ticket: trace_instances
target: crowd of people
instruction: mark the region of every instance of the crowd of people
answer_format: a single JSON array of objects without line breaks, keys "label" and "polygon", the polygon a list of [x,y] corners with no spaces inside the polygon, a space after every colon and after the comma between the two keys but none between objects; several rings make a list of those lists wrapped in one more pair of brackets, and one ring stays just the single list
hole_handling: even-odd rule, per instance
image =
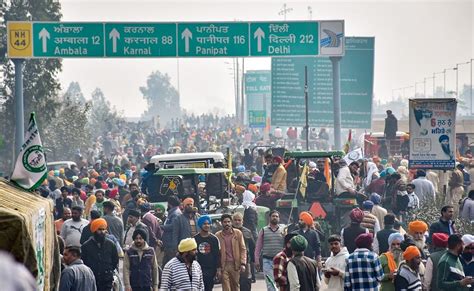
[{"label": "crowd of people", "polygon": [[[451,172],[408,170],[408,160],[400,158],[381,159],[377,156],[349,163],[343,158],[335,158],[330,165],[329,159],[308,159],[297,165],[270,150],[253,152],[246,147],[262,143],[262,133],[256,130],[235,127],[232,118],[215,118],[211,115],[175,120],[171,129],[158,130],[154,128],[140,129],[140,125],[127,124],[118,132],[112,132],[97,141],[87,153],[77,153],[74,166],[49,172],[47,180],[37,190],[38,194],[51,199],[55,206],[55,224],[64,266],[60,282],[60,290],[159,290],[213,290],[215,282],[219,282],[224,290],[251,290],[259,271],[263,272],[267,290],[379,290],[462,290],[474,282],[468,276],[474,276],[474,237],[468,233],[459,233],[454,223],[458,218],[474,221],[474,185],[471,181],[474,163],[462,159]],[[226,151],[228,147],[233,154],[232,168],[234,174],[229,182],[230,191],[236,194],[245,211],[223,214],[217,223],[200,210],[198,197],[210,186],[202,182],[195,196],[180,199],[176,196],[169,196],[166,207],[148,201],[148,194],[141,184],[144,178],[151,174],[147,164],[155,154],[212,151]],[[299,202],[330,201],[336,197],[347,197],[357,201],[357,207],[350,212],[349,220],[337,234],[323,229],[318,218],[309,210],[287,217],[276,210],[276,202],[288,192],[295,193]],[[439,221],[424,221],[418,218],[421,207],[441,201],[443,205]],[[261,229],[257,228],[259,206],[268,207],[267,225]],[[307,168],[307,184],[303,193],[299,176],[291,168]],[[297,129],[291,128],[286,132],[289,138],[297,137]],[[317,137],[325,140],[327,133],[322,129]],[[275,139],[283,138],[283,133],[275,132]],[[334,193],[330,193],[331,183],[334,183]]]}]

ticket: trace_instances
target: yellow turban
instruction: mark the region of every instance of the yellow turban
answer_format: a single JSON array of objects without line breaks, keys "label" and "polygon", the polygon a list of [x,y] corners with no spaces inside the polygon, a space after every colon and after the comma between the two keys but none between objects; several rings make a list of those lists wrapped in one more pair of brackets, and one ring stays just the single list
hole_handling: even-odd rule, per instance
[{"label": "yellow turban", "polygon": [[197,249],[197,244],[194,238],[188,238],[181,240],[178,246],[178,251],[182,253],[185,252],[191,251]]}]

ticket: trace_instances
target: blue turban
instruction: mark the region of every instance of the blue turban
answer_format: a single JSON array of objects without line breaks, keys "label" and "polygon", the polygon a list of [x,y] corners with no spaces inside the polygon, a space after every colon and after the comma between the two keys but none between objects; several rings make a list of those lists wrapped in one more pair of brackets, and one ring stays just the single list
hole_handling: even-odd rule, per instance
[{"label": "blue turban", "polygon": [[124,187],[125,185],[125,181],[122,181],[124,180],[117,178],[115,178],[111,181],[113,181],[113,183],[121,187]]},{"label": "blue turban", "polygon": [[396,171],[393,167],[387,167],[386,170],[388,175],[391,175],[397,172]]},{"label": "blue turban", "polygon": [[380,172],[380,178],[385,178],[387,176],[387,172],[388,171],[384,170]]},{"label": "blue turban", "polygon": [[381,196],[375,192],[371,194],[369,199],[376,205],[379,205],[381,202]]},{"label": "blue turban", "polygon": [[239,165],[236,170],[237,170],[237,173],[242,173],[246,171],[245,166],[243,165]]},{"label": "blue turban", "polygon": [[363,208],[366,209],[372,209],[373,205],[374,207],[374,202],[371,201],[371,200],[367,200],[363,202]]},{"label": "blue turban", "polygon": [[212,224],[212,220],[211,220],[210,216],[206,215],[204,215],[200,217],[197,222],[199,228],[202,228],[202,226],[206,221],[210,224]]},{"label": "blue turban", "polygon": [[391,244],[394,240],[398,240],[403,243],[404,239],[403,235],[398,232],[396,232],[389,235],[388,239],[389,248]]}]

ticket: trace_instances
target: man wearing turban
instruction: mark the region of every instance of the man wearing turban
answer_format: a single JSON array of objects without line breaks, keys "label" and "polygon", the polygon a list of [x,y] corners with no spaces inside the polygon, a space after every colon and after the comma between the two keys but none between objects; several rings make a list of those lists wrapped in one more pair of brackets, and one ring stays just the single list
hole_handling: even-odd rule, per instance
[{"label": "man wearing turban", "polygon": [[348,250],[350,254],[356,249],[355,240],[357,236],[364,233],[368,233],[370,231],[366,228],[364,228],[360,225],[364,217],[364,212],[359,208],[354,208],[350,214],[351,224],[347,227],[342,229],[341,233],[342,243]]},{"label": "man wearing turban", "polygon": [[123,264],[123,277],[126,290],[158,290],[158,265],[155,255],[154,248],[148,245],[146,241],[148,234],[145,230],[139,228],[134,231],[132,236],[133,242],[129,249],[125,253]]},{"label": "man wearing turban", "polygon": [[473,256],[474,252],[474,235],[468,234],[466,234],[462,236],[463,243],[464,245],[464,249],[461,255],[460,259],[463,266],[464,270],[466,276],[474,277],[474,260]]},{"label": "man wearing turban", "polygon": [[426,259],[427,257],[426,252],[427,248],[425,234],[426,233],[428,229],[428,225],[424,222],[420,220],[417,220],[410,222],[408,226],[408,231],[409,233],[413,238],[417,247],[419,248],[422,256],[422,258]]},{"label": "man wearing turban", "polygon": [[[379,260],[377,255],[372,251],[373,235],[369,233],[361,233],[355,240],[356,248],[354,252],[348,256],[345,272],[344,283],[344,290],[360,291],[377,290],[384,274]],[[361,261],[365,261],[364,265],[359,264]]]},{"label": "man wearing turban", "polygon": [[303,255],[308,246],[308,241],[302,235],[298,235],[290,239],[291,251],[292,249],[293,257],[289,262],[287,266],[289,289],[292,290],[319,290],[320,282],[318,271],[318,263],[314,260]]},{"label": "man wearing turban", "polygon": [[444,233],[434,233],[432,237],[432,245],[433,249],[431,253],[429,258],[427,259],[426,266],[425,274],[423,284],[425,290],[438,290],[437,281],[436,279],[438,274],[438,270],[437,266],[439,262],[441,257],[447,252],[448,235]]},{"label": "man wearing turban", "polygon": [[199,233],[200,229],[197,222],[200,216],[196,211],[196,209],[194,206],[194,199],[190,197],[184,199],[182,203],[184,207],[182,214],[177,216],[177,217],[173,222],[173,238],[175,241],[175,246],[180,241],[186,238],[193,237],[198,233]]},{"label": "man wearing turban", "polygon": [[107,224],[106,220],[102,218],[99,218],[92,221],[90,227],[93,236],[89,239],[81,246],[82,256],[85,265],[91,268],[96,279],[97,290],[100,291],[111,290],[114,278],[113,277],[114,270],[118,268],[119,259],[117,249],[113,241],[107,238],[106,237]]},{"label": "man wearing turban", "polygon": [[419,250],[416,246],[410,246],[403,252],[403,256],[405,263],[401,265],[397,275],[394,282],[396,290],[422,290],[422,285],[420,277],[419,268],[421,261],[421,254]]},{"label": "man wearing turban", "polygon": [[395,291],[395,287],[393,282],[395,274],[402,259],[402,251],[400,246],[404,238],[400,233],[396,232],[391,234],[388,238],[389,251],[386,252],[380,255],[379,259],[384,272],[381,284],[381,291]]},{"label": "man wearing turban", "polygon": [[200,265],[196,260],[197,248],[198,246],[194,238],[188,238],[181,240],[178,246],[178,254],[167,263],[163,269],[162,278],[160,289],[167,290],[204,290],[203,276]]},{"label": "man wearing turban", "polygon": [[214,279],[217,273],[218,268],[220,263],[219,258],[220,251],[219,246],[219,242],[216,236],[211,233],[211,229],[212,221],[209,215],[204,215],[199,218],[197,222],[200,232],[194,236],[197,246],[197,260],[201,267],[203,275],[204,289],[205,291],[209,291],[213,289],[214,283]]},{"label": "man wearing turban", "polygon": [[305,211],[300,213],[299,220],[299,229],[297,233],[303,236],[307,240],[308,246],[304,252],[304,256],[317,260],[321,266],[321,246],[320,239],[318,234],[315,230],[311,228],[313,225],[313,215],[309,212]]}]

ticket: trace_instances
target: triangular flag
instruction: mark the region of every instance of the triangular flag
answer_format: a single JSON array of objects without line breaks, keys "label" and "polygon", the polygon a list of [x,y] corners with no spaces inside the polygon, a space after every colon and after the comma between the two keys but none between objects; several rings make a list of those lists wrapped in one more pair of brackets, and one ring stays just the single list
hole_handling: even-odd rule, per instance
[{"label": "triangular flag", "polygon": [[33,190],[40,186],[47,176],[46,160],[40,137],[35,118],[35,113],[33,112],[30,117],[30,119],[21,150],[17,159],[13,173],[11,176],[11,181],[22,188],[29,190]]}]

